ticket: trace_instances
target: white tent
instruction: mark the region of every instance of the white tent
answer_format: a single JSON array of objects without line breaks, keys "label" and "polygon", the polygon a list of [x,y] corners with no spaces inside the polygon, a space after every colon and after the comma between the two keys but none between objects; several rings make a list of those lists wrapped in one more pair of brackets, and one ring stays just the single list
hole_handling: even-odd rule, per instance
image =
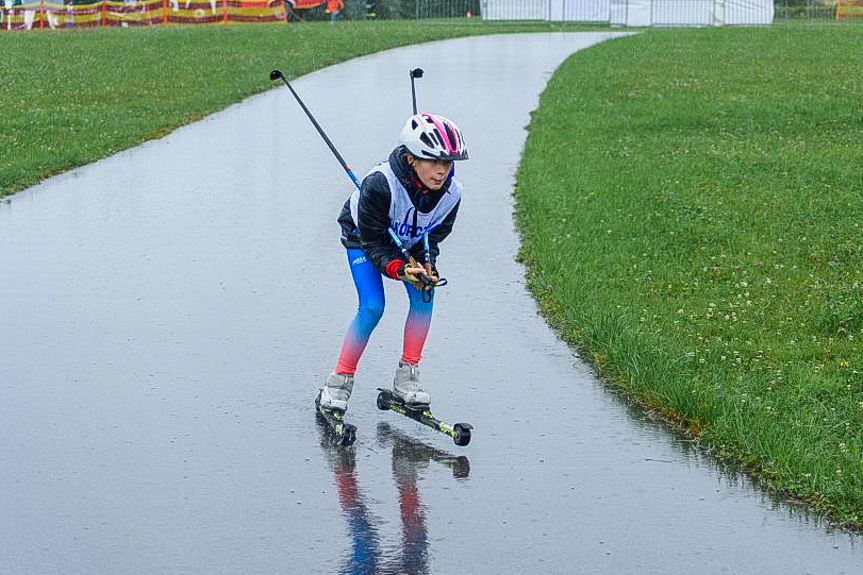
[{"label": "white tent", "polygon": [[773,0],[481,0],[482,18],[489,20],[526,20],[608,22],[612,25],[637,27],[658,26],[713,26],[736,25],[760,25],[773,23],[774,11]]},{"label": "white tent", "polygon": [[610,0],[610,23],[614,26],[644,27],[651,26],[694,26],[757,25],[771,24],[774,16],[773,0]]},{"label": "white tent", "polygon": [[609,22],[610,0],[482,0],[481,6],[483,18],[487,20],[529,20],[599,22]]}]

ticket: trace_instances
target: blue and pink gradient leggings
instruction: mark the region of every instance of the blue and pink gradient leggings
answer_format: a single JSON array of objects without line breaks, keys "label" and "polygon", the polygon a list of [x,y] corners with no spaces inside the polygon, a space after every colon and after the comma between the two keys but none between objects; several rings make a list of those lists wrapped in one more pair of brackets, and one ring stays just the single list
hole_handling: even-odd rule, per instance
[{"label": "blue and pink gradient leggings", "polygon": [[[359,301],[358,310],[344,338],[339,358],[335,369],[336,373],[354,374],[371,335],[383,315],[385,304],[382,273],[365,256],[361,249],[347,249],[347,255],[353,279],[357,290]],[[404,282],[408,294],[410,306],[404,329],[402,361],[413,364],[419,363],[430,326],[433,306],[433,296],[428,303],[423,302],[421,292],[408,283]]]}]

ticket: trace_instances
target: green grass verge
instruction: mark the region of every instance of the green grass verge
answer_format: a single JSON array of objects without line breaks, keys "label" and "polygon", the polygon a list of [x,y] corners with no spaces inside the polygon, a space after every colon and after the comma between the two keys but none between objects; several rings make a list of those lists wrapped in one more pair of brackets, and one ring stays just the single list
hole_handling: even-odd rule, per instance
[{"label": "green grass verge", "polygon": [[517,178],[517,220],[524,240],[520,257],[527,263],[529,287],[552,324],[606,379],[678,422],[718,455],[742,462],[777,488],[828,511],[840,523],[863,526],[863,353],[863,114],[863,87],[858,68],[863,55],[863,29],[857,27],[667,30],[614,40],[574,55],[553,76],[531,121],[530,134]]},{"label": "green grass verge", "polygon": [[267,76],[273,67],[281,68],[289,79],[350,58],[408,44],[474,34],[589,28],[567,25],[520,23],[497,25],[491,23],[455,21],[390,21],[386,22],[341,22],[335,30],[326,23],[176,27],[15,32],[0,34],[4,70],[0,87],[0,197],[30,186],[48,176],[79,166],[161,135],[260,91],[273,87]]}]

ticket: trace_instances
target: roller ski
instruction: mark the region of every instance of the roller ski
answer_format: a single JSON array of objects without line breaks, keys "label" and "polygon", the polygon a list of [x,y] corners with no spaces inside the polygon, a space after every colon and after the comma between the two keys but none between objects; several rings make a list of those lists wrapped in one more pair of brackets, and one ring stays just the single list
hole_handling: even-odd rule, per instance
[{"label": "roller ski", "polygon": [[391,390],[378,388],[377,407],[381,410],[392,410],[431,428],[450,436],[457,446],[467,446],[471,439],[471,431],[474,427],[467,423],[456,423],[451,425],[439,420],[431,413],[429,405],[425,404],[407,404],[395,396]]},{"label": "roller ski", "polygon": [[399,366],[395,373],[393,385],[393,390],[378,388],[377,406],[381,410],[391,410],[450,436],[457,446],[466,446],[470,443],[472,425],[465,423],[456,423],[451,425],[435,418],[430,409],[430,398],[428,393],[421,388],[419,381],[419,368],[415,365],[400,362]]},{"label": "roller ski", "polygon": [[356,427],[344,421],[344,417],[353,384],[353,376],[332,373],[328,378],[324,386],[319,392],[315,400],[317,415],[326,422],[332,431],[339,445],[348,446],[352,445],[356,438]]}]

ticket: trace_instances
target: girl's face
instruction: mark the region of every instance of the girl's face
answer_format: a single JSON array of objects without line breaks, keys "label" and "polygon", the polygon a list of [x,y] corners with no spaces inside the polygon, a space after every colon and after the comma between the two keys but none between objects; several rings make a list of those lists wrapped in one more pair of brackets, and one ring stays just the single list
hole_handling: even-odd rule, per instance
[{"label": "girl's face", "polygon": [[409,155],[408,158],[408,163],[412,165],[422,183],[431,190],[439,190],[443,185],[451,170],[453,164],[453,160],[438,160],[420,159]]}]

